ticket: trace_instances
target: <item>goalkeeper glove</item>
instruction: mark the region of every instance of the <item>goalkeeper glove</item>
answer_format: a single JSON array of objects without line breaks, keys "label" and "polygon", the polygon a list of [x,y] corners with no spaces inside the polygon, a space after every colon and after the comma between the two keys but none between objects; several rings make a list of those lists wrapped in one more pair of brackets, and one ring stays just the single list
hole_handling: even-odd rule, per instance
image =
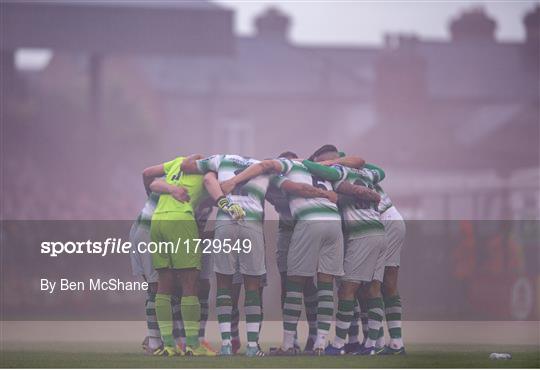
[{"label": "goalkeeper glove", "polygon": [[228,213],[233,220],[239,220],[244,218],[245,216],[245,212],[240,205],[231,202],[227,197],[223,196],[218,199],[216,203],[219,208]]}]

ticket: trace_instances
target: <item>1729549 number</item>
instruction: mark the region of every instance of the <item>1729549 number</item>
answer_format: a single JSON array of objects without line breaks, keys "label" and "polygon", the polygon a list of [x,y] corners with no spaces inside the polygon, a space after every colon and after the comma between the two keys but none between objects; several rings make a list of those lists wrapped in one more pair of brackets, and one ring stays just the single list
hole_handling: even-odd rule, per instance
[{"label": "1729549 number", "polygon": [[194,253],[210,254],[215,253],[243,253],[250,254],[252,247],[251,239],[240,239],[234,240],[225,238],[227,239],[185,239],[184,244],[187,254]]}]

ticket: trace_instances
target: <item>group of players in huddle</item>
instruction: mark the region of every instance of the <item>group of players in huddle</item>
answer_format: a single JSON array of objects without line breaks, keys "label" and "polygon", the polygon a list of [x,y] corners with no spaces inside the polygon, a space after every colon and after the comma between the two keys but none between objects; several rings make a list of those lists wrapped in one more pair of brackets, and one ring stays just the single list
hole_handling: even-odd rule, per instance
[{"label": "group of players in huddle", "polygon": [[[149,198],[129,234],[134,246],[140,241],[171,242],[209,238],[216,240],[251,241],[249,253],[239,249],[207,254],[184,248],[160,250],[150,254],[131,253],[134,274],[142,276],[149,284],[146,303],[148,335],[142,345],[147,354],[162,356],[229,356],[237,353],[240,347],[238,302],[242,283],[245,291],[244,310],[247,335],[246,356],[257,357],[267,355],[286,356],[301,354],[296,328],[304,306],[310,334],[302,352],[315,355],[356,354],[360,355],[405,354],[401,326],[402,305],[397,288],[398,272],[405,230],[403,219],[379,184],[385,177],[384,170],[357,157],[345,155],[332,145],[324,145],[304,161],[291,151],[280,154],[276,159],[257,160],[237,155],[224,154],[207,157],[192,155],[147,168],[143,171],[143,182]],[[283,328],[283,343],[266,354],[259,345],[259,335],[263,318],[262,290],[266,283],[265,246],[263,232],[265,199],[271,203],[280,216],[276,258],[281,277]],[[222,340],[220,351],[214,351],[205,339],[210,278],[214,272],[216,277],[216,313]],[[218,206],[214,230],[208,230],[207,220],[214,206]],[[335,311],[335,336],[329,344],[328,337]],[[391,342],[386,344],[382,322],[385,318]],[[334,285],[338,286],[338,301],[334,303]],[[359,338],[361,324],[363,340]]]}]

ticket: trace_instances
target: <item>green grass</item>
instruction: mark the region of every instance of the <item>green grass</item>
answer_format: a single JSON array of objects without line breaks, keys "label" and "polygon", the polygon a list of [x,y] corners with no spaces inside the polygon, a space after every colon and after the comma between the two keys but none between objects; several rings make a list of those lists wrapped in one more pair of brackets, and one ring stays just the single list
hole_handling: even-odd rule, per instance
[{"label": "green grass", "polygon": [[[537,346],[493,348],[477,346],[429,346],[409,345],[407,356],[361,357],[354,356],[320,357],[299,356],[295,357],[271,357],[252,359],[240,355],[229,358],[159,358],[145,356],[135,350],[135,345],[126,346],[97,344],[89,344],[80,345],[69,344],[63,345],[34,345],[23,347],[3,344],[0,362],[0,367],[51,368],[399,368],[430,368],[540,368],[540,353]],[[488,358],[490,352],[503,350],[513,353],[513,360],[492,360]]]}]

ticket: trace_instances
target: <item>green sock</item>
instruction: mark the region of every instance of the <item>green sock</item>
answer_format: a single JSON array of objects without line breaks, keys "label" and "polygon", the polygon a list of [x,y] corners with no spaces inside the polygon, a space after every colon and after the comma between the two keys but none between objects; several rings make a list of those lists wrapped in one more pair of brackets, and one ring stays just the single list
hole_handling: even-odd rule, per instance
[{"label": "green sock", "polygon": [[205,333],[206,325],[208,318],[209,305],[208,302],[209,291],[204,291],[206,292],[201,292],[199,296],[199,300],[201,311],[200,323],[199,328],[199,339],[204,341],[205,337]]},{"label": "green sock", "polygon": [[261,321],[261,302],[260,295],[258,290],[254,290],[250,291],[245,291],[245,300],[244,309],[246,317],[246,321],[247,335],[248,346],[252,347],[256,347],[258,343],[259,336],[259,332]]},{"label": "green sock", "polygon": [[262,327],[264,320],[264,315],[262,301],[261,299],[260,306],[261,310],[260,317],[259,334],[259,337],[262,329]]},{"label": "green sock", "polygon": [[318,330],[318,334],[328,334],[333,318],[334,311],[333,290],[333,282],[318,282],[317,289],[318,287],[318,307],[317,312]]},{"label": "green sock", "polygon": [[293,348],[294,346],[294,341],[297,331],[297,326],[302,310],[303,284],[288,279],[286,283],[286,293],[283,308],[283,324],[284,334],[282,347],[286,349]]},{"label": "green sock", "polygon": [[158,324],[161,335],[165,346],[174,347],[176,346],[172,332],[173,325],[172,322],[171,297],[169,294],[165,294],[157,293],[155,300],[155,307]]},{"label": "green sock", "polygon": [[374,347],[379,336],[380,330],[384,316],[384,305],[382,297],[368,299],[368,338],[365,345],[367,347]]},{"label": "green sock", "polygon": [[155,308],[156,293],[148,292],[147,291],[146,310],[147,323],[148,333],[149,337],[155,338],[159,338],[161,337],[157,320],[156,315],[156,306]]},{"label": "green sock", "polygon": [[365,299],[361,299],[363,300],[359,300],[360,312],[359,316],[361,321],[363,338],[362,344],[366,344],[365,343],[368,338],[369,329],[368,324],[368,311],[367,300]]},{"label": "green sock", "polygon": [[232,305],[231,290],[223,288],[218,288],[216,294],[216,312],[222,339],[222,345],[230,344],[231,336],[231,327]]},{"label": "green sock", "polygon": [[360,307],[356,298],[355,298],[353,302],[354,302],[353,312],[353,316],[348,332],[348,343],[358,343],[359,328],[358,321],[360,318]]},{"label": "green sock", "polygon": [[308,322],[309,332],[309,337],[315,339],[317,335],[317,307],[318,303],[317,292],[315,291],[310,295],[306,295],[304,292],[304,301],[306,316]]},{"label": "green sock", "polygon": [[397,295],[392,297],[387,298],[384,300],[386,321],[387,321],[388,329],[391,338],[398,339],[402,337],[402,308],[400,296]]},{"label": "green sock", "polygon": [[240,316],[238,308],[234,308],[232,309],[231,320],[231,339],[235,339],[233,338],[239,339],[239,324]]},{"label": "green sock", "polygon": [[184,326],[186,335],[186,345],[193,347],[197,347],[199,344],[199,325],[201,312],[200,307],[199,300],[197,296],[183,296],[181,302],[181,307],[182,317],[184,322]]},{"label": "green sock", "polygon": [[334,346],[338,348],[342,348],[345,344],[350,325],[353,318],[354,312],[354,301],[352,300],[338,299],[338,310],[336,316],[336,334],[333,342]]},{"label": "green sock", "polygon": [[181,297],[177,295],[171,295],[172,316],[173,326],[172,334],[174,338],[176,343],[180,343],[185,344],[186,338],[181,310]]},{"label": "green sock", "polygon": [[302,293],[303,285],[291,280],[287,280],[286,285],[286,294],[283,307],[283,326],[284,330],[292,333],[296,333],[297,327],[298,322],[301,314],[302,308]]}]

